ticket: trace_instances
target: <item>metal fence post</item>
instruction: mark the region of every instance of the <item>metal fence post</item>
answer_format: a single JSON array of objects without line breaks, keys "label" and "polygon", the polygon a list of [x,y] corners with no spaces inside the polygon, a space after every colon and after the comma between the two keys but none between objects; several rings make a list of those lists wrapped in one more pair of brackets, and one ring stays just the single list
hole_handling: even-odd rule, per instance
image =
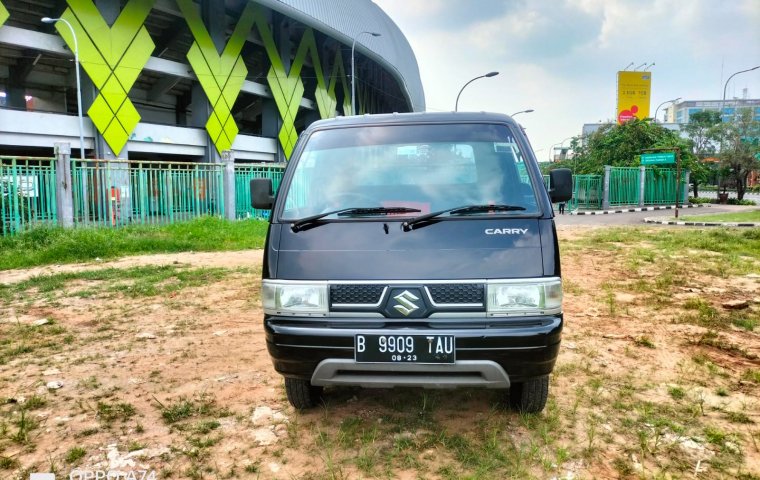
[{"label": "metal fence post", "polygon": [[610,208],[610,203],[609,199],[610,195],[610,182],[611,166],[607,165],[605,166],[604,175],[603,188],[602,209],[606,210]]},{"label": "metal fence post", "polygon": [[639,195],[639,199],[638,206],[643,207],[645,203],[646,183],[646,167],[640,165],[640,172]]},{"label": "metal fence post", "polygon": [[234,152],[230,150],[225,150],[222,154],[222,162],[224,166],[223,177],[224,202],[225,216],[228,220],[236,220],[236,205],[235,172],[234,167],[235,161]]},{"label": "metal fence post", "polygon": [[56,180],[56,205],[58,221],[61,226],[65,228],[69,228],[73,226],[73,214],[72,179],[70,158],[71,150],[70,143],[65,142],[63,143],[55,143],[54,148],[56,159],[56,166],[55,170]]}]

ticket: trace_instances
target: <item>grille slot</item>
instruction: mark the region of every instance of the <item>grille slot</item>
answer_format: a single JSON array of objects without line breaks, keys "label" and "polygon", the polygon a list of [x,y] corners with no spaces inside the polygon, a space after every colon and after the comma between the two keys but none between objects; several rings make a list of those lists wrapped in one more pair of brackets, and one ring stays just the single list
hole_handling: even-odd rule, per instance
[{"label": "grille slot", "polygon": [[330,299],[331,305],[351,304],[360,305],[378,305],[386,285],[368,285],[342,284],[340,285],[330,285]]},{"label": "grille slot", "polygon": [[485,297],[485,289],[483,284],[435,284],[426,286],[434,303],[440,305],[463,304],[472,304],[483,305]]}]

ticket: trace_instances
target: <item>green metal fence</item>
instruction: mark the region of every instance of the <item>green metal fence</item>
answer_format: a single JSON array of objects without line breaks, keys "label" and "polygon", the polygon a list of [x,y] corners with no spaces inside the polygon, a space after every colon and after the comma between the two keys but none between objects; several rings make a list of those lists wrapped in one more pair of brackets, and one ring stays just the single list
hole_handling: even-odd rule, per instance
[{"label": "green metal fence", "polygon": [[273,188],[274,193],[278,190],[286,164],[239,164],[235,166],[235,184],[236,218],[268,218],[270,210],[259,210],[255,209],[251,206],[250,181],[255,178],[268,178],[272,180]]},{"label": "green metal fence", "polygon": [[573,175],[573,197],[569,203],[568,208],[571,210],[576,210],[581,208],[586,209],[600,209],[602,204],[603,194],[603,177],[600,175]]},{"label": "green metal fence", "polygon": [[10,235],[30,226],[42,223],[56,223],[57,217],[55,191],[55,159],[51,158],[27,157],[6,157],[0,156],[0,234],[5,235]]},{"label": "green metal fence", "polygon": [[681,188],[676,188],[677,169],[653,168],[647,168],[645,175],[645,199],[644,203],[649,205],[668,204],[675,204],[676,200],[676,192],[680,190],[680,195],[679,199],[683,201],[686,185],[685,180],[685,172],[682,172],[681,184]]},{"label": "green metal fence", "polygon": [[640,196],[640,169],[637,167],[610,167],[609,202],[610,206],[629,205],[638,205]]},{"label": "green metal fence", "polygon": [[98,226],[120,226],[130,224],[164,224],[187,220],[204,215],[224,216],[223,164],[148,161],[102,160],[72,160],[72,180],[74,220],[75,225]]}]

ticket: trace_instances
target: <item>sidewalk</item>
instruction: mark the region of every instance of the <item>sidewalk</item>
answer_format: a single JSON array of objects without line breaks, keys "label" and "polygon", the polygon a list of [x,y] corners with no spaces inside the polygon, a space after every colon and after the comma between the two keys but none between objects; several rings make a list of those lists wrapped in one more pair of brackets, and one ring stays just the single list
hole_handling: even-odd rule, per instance
[{"label": "sidewalk", "polygon": [[[661,206],[620,208],[613,210],[588,210],[567,212],[571,215],[603,215],[621,213],[640,212],[662,210],[668,210],[675,209],[675,205],[663,205]],[[679,210],[682,209],[693,208],[710,207],[712,204],[688,204],[679,206]]]}]

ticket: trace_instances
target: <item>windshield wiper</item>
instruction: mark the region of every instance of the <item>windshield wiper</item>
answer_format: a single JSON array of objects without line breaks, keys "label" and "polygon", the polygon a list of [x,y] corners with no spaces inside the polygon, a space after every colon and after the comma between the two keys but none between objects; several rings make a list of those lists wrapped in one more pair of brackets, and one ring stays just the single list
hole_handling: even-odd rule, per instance
[{"label": "windshield wiper", "polygon": [[303,230],[306,226],[311,225],[321,219],[331,215],[346,216],[379,215],[410,213],[420,212],[420,209],[405,207],[360,207],[358,208],[347,208],[330,211],[307,217],[297,221],[291,225],[291,231],[296,232]]},{"label": "windshield wiper", "polygon": [[499,212],[518,211],[524,211],[525,207],[513,205],[499,204],[485,204],[483,205],[473,205],[457,207],[434,212],[419,216],[402,224],[404,231],[408,231],[412,230],[414,225],[420,224],[445,214],[454,215],[465,215],[477,213]]}]

